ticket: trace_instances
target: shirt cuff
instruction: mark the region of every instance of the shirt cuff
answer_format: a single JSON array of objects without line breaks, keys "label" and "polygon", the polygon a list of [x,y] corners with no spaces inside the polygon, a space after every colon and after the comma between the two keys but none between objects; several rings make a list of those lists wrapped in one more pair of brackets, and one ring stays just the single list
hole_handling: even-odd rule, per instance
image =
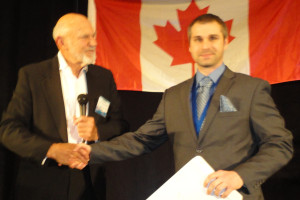
[{"label": "shirt cuff", "polygon": [[47,156],[42,160],[41,165],[43,166],[48,158]]}]

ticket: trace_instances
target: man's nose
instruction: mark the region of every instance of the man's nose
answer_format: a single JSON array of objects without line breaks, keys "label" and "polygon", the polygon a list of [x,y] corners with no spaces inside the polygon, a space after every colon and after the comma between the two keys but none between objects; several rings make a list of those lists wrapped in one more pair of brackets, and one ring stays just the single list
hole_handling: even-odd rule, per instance
[{"label": "man's nose", "polygon": [[202,41],[202,48],[205,49],[209,48],[211,45],[210,41],[206,39]]},{"label": "man's nose", "polygon": [[96,45],[97,47],[97,43],[96,36],[92,37],[91,37],[90,41],[90,45],[95,47]]}]

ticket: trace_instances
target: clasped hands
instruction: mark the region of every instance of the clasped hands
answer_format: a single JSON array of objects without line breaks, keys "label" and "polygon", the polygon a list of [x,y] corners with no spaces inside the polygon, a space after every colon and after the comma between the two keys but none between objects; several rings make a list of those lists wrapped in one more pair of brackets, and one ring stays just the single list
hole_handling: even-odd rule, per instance
[{"label": "clasped hands", "polygon": [[[61,143],[53,143],[50,147],[47,153],[47,157],[56,160],[59,166],[67,165],[71,168],[83,169],[87,165],[89,161],[91,149],[90,145],[83,144]],[[87,141],[94,141],[98,140],[98,131],[93,117],[83,116],[77,118],[74,117],[74,123],[77,127],[78,133],[80,137]]]},{"label": "clasped hands", "polygon": [[83,169],[88,163],[90,158],[91,147],[88,145],[82,143],[82,144],[62,143],[55,143],[50,146],[50,147],[47,153],[47,157],[56,160],[59,166],[66,165],[67,165],[71,168]]}]

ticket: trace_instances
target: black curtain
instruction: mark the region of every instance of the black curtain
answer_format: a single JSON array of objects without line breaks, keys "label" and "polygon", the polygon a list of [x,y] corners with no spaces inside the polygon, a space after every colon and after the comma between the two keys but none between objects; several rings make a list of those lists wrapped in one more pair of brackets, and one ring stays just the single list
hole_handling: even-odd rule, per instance
[{"label": "black curtain", "polygon": [[[55,0],[47,1],[33,0],[29,1],[21,0],[13,0],[2,3],[1,10],[1,28],[0,81],[1,87],[0,110],[0,114],[4,111],[10,99],[16,83],[18,69],[26,64],[43,60],[52,57],[58,52],[52,37],[52,29],[59,18],[64,14],[70,12],[78,12],[86,15],[87,4],[87,0]],[[107,163],[107,185],[108,199],[113,200],[133,200],[145,199],[150,195],[170,177],[174,172],[171,146],[168,142],[152,153],[135,158],[120,162],[113,162]],[[300,186],[300,167],[299,142],[300,126],[298,122],[300,107],[300,81],[291,82],[272,85],[272,95],[281,113],[284,117],[286,121],[286,126],[293,132],[294,136],[295,153],[292,161],[285,167],[269,179],[263,186],[264,193],[267,200],[286,199],[298,199],[297,191]],[[162,96],[162,93],[155,93],[128,91],[119,91],[123,104],[125,117],[130,124],[131,130],[135,130],[153,115]],[[17,171],[18,163],[18,157],[0,145],[0,199],[6,200],[10,199]]]}]

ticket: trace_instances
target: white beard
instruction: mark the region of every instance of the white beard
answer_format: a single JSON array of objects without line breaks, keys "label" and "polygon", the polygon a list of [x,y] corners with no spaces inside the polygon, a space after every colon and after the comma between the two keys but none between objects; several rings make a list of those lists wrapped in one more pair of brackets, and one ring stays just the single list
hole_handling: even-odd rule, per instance
[{"label": "white beard", "polygon": [[96,58],[96,52],[95,54],[94,52],[92,57],[89,57],[85,55],[83,55],[82,60],[82,66],[85,66],[91,64],[95,64]]}]

